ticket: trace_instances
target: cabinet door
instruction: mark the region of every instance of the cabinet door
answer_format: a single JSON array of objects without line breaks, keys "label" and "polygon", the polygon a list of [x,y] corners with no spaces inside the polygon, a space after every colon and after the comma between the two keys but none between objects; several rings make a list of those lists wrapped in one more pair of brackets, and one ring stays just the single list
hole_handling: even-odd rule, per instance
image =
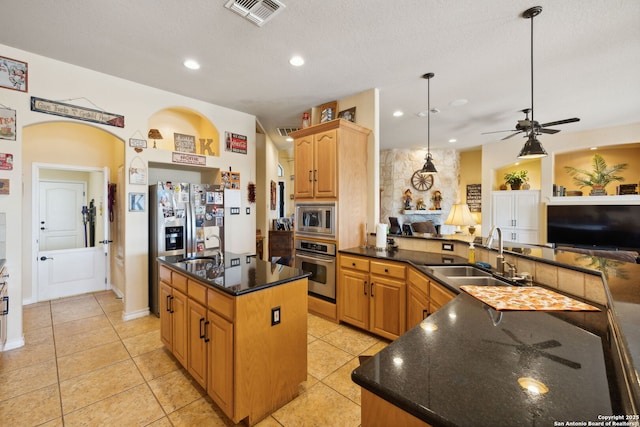
[{"label": "cabinet door", "polygon": [[406,331],[406,301],[405,282],[403,281],[371,275],[370,298],[370,331],[384,337],[391,339],[396,339]]},{"label": "cabinet door", "polygon": [[187,306],[188,310],[188,333],[187,370],[192,376],[201,386],[206,388],[207,378],[207,346],[205,340],[205,323],[207,320],[207,310],[200,304],[189,298]]},{"label": "cabinet door", "polygon": [[166,346],[169,351],[173,352],[173,323],[172,321],[173,317],[170,311],[172,292],[171,286],[161,281],[160,284],[160,319],[161,323],[160,327],[161,333],[161,341]]},{"label": "cabinet door", "polygon": [[499,192],[493,193],[492,200],[493,198],[492,211],[492,225],[502,228],[514,227],[513,200],[509,191],[505,191],[503,192]]},{"label": "cabinet door", "polygon": [[[519,229],[539,230],[539,213],[540,209],[539,200],[539,191],[521,191],[514,193],[514,226]],[[534,241],[528,241],[531,243],[537,243],[537,239]]]},{"label": "cabinet door", "polygon": [[313,135],[309,135],[295,140],[294,143],[294,194],[296,198],[313,198],[313,171],[314,167],[313,162]]},{"label": "cabinet door", "polygon": [[[332,198],[337,197],[337,189],[336,185],[337,177],[337,131],[336,129],[320,133],[315,135],[314,159],[314,169],[313,173],[314,185],[314,196],[322,198]],[[349,162],[349,159],[344,160]]]},{"label": "cabinet door", "polygon": [[452,292],[444,288],[443,286],[433,282],[430,282],[430,308],[429,312],[432,314],[453,299],[456,295]]},{"label": "cabinet door", "polygon": [[363,329],[368,329],[369,311],[369,292],[368,273],[347,269],[339,269],[339,287],[340,303],[338,303],[340,320]]},{"label": "cabinet door", "polygon": [[413,286],[409,285],[407,289],[407,329],[412,328],[426,318],[429,314],[429,300],[425,295]]},{"label": "cabinet door", "polygon": [[234,368],[233,364],[234,352],[233,324],[209,309],[207,316],[209,323],[207,326],[208,349],[207,366],[207,393],[229,418],[234,418],[233,407],[234,403],[233,399],[234,389],[233,379],[234,377]]},{"label": "cabinet door", "polygon": [[171,301],[172,317],[173,352],[173,354],[180,363],[187,369],[187,354],[188,342],[187,333],[188,335],[187,327],[188,323],[187,318],[187,297],[181,292],[173,288],[172,293],[173,297]]}]

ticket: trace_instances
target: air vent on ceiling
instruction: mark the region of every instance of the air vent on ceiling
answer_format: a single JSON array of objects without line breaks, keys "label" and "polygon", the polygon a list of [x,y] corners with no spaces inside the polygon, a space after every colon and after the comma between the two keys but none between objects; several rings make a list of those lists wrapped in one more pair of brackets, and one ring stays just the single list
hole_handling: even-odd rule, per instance
[{"label": "air vent on ceiling", "polygon": [[289,136],[290,133],[296,131],[300,129],[301,128],[289,127],[280,127],[276,129],[279,135],[284,137]]},{"label": "air vent on ceiling", "polygon": [[225,5],[225,7],[244,17],[256,25],[261,27],[268,21],[281,11],[286,6],[278,0],[230,0]]}]

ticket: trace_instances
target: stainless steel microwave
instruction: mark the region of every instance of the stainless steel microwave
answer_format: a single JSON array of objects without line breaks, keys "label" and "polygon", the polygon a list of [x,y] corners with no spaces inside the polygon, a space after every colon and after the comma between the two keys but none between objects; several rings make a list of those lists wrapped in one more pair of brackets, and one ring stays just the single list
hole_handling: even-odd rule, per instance
[{"label": "stainless steel microwave", "polygon": [[336,235],[336,231],[337,207],[335,202],[297,202],[295,209],[295,233],[298,235],[325,238],[330,238],[335,239]]}]

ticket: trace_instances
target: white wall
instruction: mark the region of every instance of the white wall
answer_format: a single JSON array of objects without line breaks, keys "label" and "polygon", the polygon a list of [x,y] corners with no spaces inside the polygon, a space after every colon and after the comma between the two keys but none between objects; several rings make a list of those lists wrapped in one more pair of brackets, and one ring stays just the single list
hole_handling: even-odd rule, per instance
[{"label": "white wall", "polygon": [[[247,203],[247,179],[255,168],[255,116],[135,83],[6,46],[0,45],[3,55],[27,62],[29,66],[28,93],[2,89],[2,104],[17,111],[17,141],[0,140],[0,152],[14,154],[14,170],[0,172],[0,177],[11,179],[11,195],[0,196],[0,212],[6,212],[7,224],[7,266],[11,277],[9,296],[13,302],[22,300],[23,245],[32,245],[30,241],[23,242],[22,231],[22,128],[36,123],[76,121],[70,119],[30,111],[30,95],[90,108],[97,106],[108,112],[125,115],[125,128],[98,125],[127,143],[130,138],[139,138],[147,133],[149,119],[156,111],[176,107],[184,107],[198,112],[209,119],[223,135],[225,130],[248,136],[248,151],[247,155],[223,151],[219,157],[207,156],[207,167],[241,172],[242,214],[227,221],[227,227],[234,232],[226,240],[232,243],[229,249],[238,252],[254,252],[255,216],[244,214]],[[148,239],[147,215],[125,211],[125,263],[124,318],[146,315],[148,309],[147,251]],[[148,149],[139,154],[125,145],[125,171],[134,157],[139,157],[145,162],[172,163],[170,151]],[[19,346],[22,340],[22,312],[13,303],[8,320],[8,348]],[[121,194],[146,191],[146,186],[132,185],[127,182]]]}]

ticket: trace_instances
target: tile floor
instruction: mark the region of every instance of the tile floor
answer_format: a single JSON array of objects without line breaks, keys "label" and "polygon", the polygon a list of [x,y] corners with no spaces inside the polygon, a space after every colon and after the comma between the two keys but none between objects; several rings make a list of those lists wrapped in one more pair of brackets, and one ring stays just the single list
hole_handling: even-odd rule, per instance
[{"label": "tile floor", "polygon": [[[24,331],[26,346],[0,354],[0,424],[15,426],[130,426],[228,426],[233,425],[217,408],[201,387],[197,385],[161,344],[158,318],[150,316],[126,322],[121,321],[122,303],[111,291],[107,291],[24,306]],[[295,426],[360,426],[360,390],[350,379],[350,373],[358,364],[358,355],[373,355],[389,343],[345,325],[338,325],[315,316],[308,315],[308,376],[298,397],[259,423],[260,427]]]}]

